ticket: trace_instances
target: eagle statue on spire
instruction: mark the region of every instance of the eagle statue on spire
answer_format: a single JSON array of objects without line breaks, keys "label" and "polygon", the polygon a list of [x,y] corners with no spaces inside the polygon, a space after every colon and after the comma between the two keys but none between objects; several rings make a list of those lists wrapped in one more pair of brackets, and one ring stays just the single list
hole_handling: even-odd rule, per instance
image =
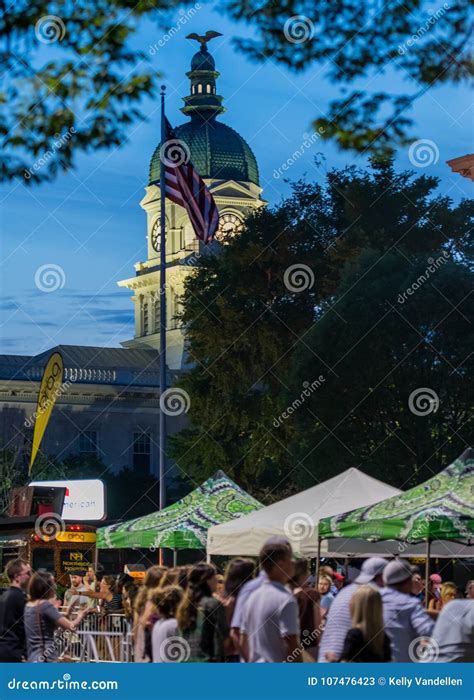
[{"label": "eagle statue on spire", "polygon": [[201,51],[207,51],[207,43],[212,39],[222,35],[222,34],[213,30],[209,30],[203,35],[199,35],[194,32],[186,36],[186,39],[190,39],[195,40],[200,44]]}]

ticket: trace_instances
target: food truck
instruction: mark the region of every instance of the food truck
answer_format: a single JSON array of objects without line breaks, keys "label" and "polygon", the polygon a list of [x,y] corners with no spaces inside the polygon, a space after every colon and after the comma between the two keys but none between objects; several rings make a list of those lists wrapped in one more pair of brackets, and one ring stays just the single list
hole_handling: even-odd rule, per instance
[{"label": "food truck", "polygon": [[46,570],[54,574],[56,582],[62,586],[69,586],[69,574],[85,570],[95,563],[96,526],[105,516],[103,483],[97,480],[79,480],[58,482],[34,482],[28,486],[12,490],[7,517],[0,518],[0,564],[3,571],[9,560],[20,557],[28,561],[33,570]]}]

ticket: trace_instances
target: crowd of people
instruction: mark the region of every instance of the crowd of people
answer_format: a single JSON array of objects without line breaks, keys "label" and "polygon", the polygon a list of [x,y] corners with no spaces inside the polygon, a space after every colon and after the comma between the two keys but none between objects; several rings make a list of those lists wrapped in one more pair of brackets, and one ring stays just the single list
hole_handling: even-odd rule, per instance
[{"label": "crowd of people", "polygon": [[324,565],[319,568],[316,580],[310,573],[308,560],[294,558],[290,543],[286,539],[273,537],[265,543],[260,553],[258,570],[253,559],[238,557],[230,561],[223,576],[209,563],[168,568],[159,566],[149,568],[141,585],[128,575],[98,577],[92,568],[72,574],[63,600],[59,600],[53,575],[43,571],[32,572],[28,563],[18,560],[8,563],[6,571],[10,586],[0,598],[0,662],[55,662],[60,654],[54,639],[58,629],[76,631],[89,614],[122,615],[132,631],[134,661],[140,663],[203,662],[347,662],[474,661],[474,581],[468,581],[463,598],[453,582],[442,582],[440,574],[430,576],[427,592],[421,574],[405,560],[374,557],[365,560],[357,576],[349,584],[342,573]]}]

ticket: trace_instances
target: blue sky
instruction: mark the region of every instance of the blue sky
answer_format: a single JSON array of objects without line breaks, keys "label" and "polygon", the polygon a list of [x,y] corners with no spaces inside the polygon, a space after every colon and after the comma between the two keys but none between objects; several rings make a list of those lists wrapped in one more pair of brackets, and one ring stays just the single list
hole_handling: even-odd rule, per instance
[{"label": "blue sky", "polygon": [[[133,307],[128,291],[117,288],[117,281],[134,275],[133,263],[146,258],[145,214],[138,204],[144,193],[150,157],[159,139],[159,100],[142,103],[149,120],[133,127],[127,143],[119,149],[79,157],[76,170],[36,188],[17,183],[3,187],[0,193],[1,261],[1,353],[36,354],[58,344],[76,344],[116,346],[133,335]],[[253,63],[232,48],[232,36],[250,36],[249,28],[231,22],[204,4],[161,49],[149,51],[163,36],[163,30],[147,23],[133,42],[148,54],[168,87],[167,112],[172,123],[179,124],[188,119],[178,111],[190,85],[185,75],[198,44],[184,39],[189,32],[203,33],[212,27],[224,34],[209,45],[219,71],[218,93],[222,95],[227,112],[219,118],[237,130],[250,143],[259,164],[264,197],[272,204],[290,191],[286,183],[272,174],[303,144],[305,134],[311,133],[311,120],[324,113],[330,100],[339,95],[339,88],[327,82],[324,66],[314,66],[297,75],[270,61],[262,65]],[[420,171],[436,175],[442,180],[438,191],[456,200],[473,194],[470,182],[450,171],[445,161],[472,151],[472,102],[467,88],[443,87],[427,91],[411,112],[415,120],[412,137],[433,140],[439,151],[438,162]],[[302,176],[322,180],[327,169],[366,161],[321,141],[306,150],[286,174],[293,180]],[[53,292],[40,292],[34,280],[44,265],[60,267],[61,286]],[[371,79],[370,90],[415,91],[415,86],[403,82],[391,71]],[[406,148],[397,153],[397,168],[411,168]],[[326,164],[318,167],[312,162],[318,151],[324,154]],[[178,11],[169,19],[169,26],[176,25],[180,16]]]}]

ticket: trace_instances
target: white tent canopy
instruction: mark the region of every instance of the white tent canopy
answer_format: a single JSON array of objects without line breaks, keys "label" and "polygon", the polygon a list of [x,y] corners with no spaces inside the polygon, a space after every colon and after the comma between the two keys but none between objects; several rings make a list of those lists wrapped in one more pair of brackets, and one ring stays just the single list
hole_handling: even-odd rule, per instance
[{"label": "white tent canopy", "polygon": [[[257,556],[264,542],[271,536],[279,535],[289,538],[295,552],[308,556],[316,556],[318,545],[318,522],[321,518],[336,515],[359,507],[371,505],[402,492],[367,475],[355,468],[351,468],[342,473],[302,492],[235,520],[212,527],[208,530],[207,551],[208,555],[238,555]],[[353,540],[350,547],[359,552],[370,550],[371,544],[362,540]],[[320,553],[326,556],[331,550],[324,541]],[[339,540],[337,551],[341,555],[341,544]]]}]

